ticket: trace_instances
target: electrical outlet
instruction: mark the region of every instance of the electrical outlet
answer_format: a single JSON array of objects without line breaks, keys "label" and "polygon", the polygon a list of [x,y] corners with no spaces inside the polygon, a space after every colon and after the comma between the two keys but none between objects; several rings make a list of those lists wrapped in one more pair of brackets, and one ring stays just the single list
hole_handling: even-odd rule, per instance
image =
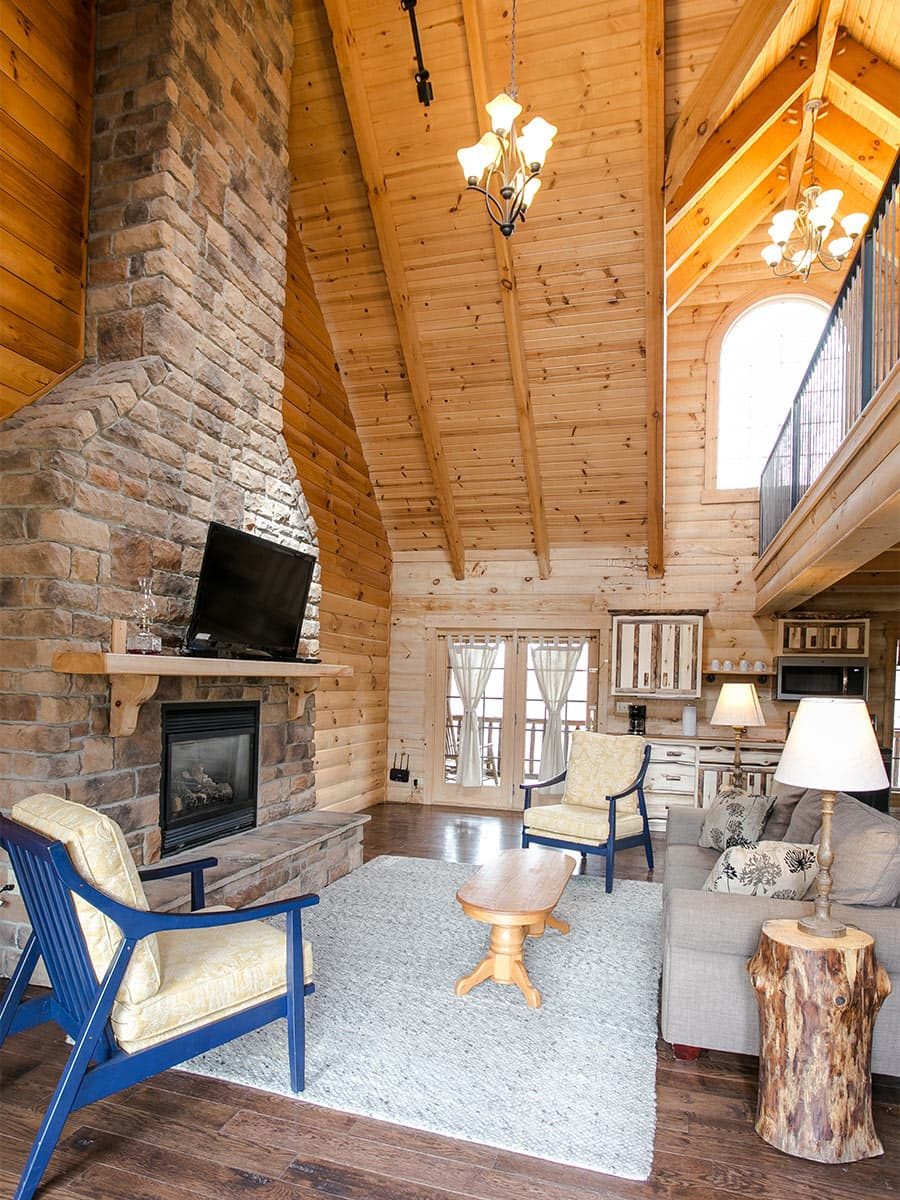
[{"label": "electrical outlet", "polygon": [[615,710],[618,715],[628,715],[629,706],[628,702],[620,702],[616,702]]}]

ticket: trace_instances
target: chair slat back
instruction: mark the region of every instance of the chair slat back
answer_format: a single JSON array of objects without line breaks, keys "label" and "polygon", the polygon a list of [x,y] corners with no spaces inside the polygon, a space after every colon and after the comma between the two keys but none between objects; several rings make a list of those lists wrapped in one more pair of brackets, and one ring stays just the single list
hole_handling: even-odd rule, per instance
[{"label": "chair slat back", "polygon": [[0,842],[9,855],[28,916],[40,946],[42,957],[53,988],[55,1001],[75,1029],[81,1026],[89,1011],[98,987],[71,896],[60,877],[48,849],[53,844],[41,835],[10,819],[0,816]]}]

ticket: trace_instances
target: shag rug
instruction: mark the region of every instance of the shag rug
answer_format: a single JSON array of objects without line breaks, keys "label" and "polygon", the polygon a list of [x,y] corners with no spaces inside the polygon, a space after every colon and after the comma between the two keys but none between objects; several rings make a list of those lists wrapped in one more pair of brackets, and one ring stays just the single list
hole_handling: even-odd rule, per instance
[{"label": "shag rug", "polygon": [[[304,913],[304,936],[313,942],[316,993],[307,999],[306,1088],[301,1099],[323,1106],[632,1179],[647,1179],[651,1169],[655,1120],[657,993],[660,965],[661,885],[618,880],[610,896],[597,876],[572,878],[556,911],[572,924],[569,936],[548,928],[542,938],[526,940],[525,961],[532,982],[542,992],[542,1008],[530,1010],[518,988],[485,981],[464,997],[454,995],[454,982],[473,968],[486,950],[490,927],[466,917],[455,899],[456,890],[476,871],[476,866],[401,857],[380,857],[323,890],[320,905]],[[190,1061],[187,1070],[289,1096],[286,1024],[281,1020]]]}]

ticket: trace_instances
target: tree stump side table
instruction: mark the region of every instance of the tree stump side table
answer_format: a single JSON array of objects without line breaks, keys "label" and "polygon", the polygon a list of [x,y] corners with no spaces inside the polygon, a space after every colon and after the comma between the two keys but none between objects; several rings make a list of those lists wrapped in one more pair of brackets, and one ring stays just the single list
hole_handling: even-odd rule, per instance
[{"label": "tree stump side table", "polygon": [[757,997],[760,1022],[760,1065],[756,1130],[763,1140],[786,1153],[824,1163],[846,1163],[884,1153],[874,1127],[871,1097],[871,1050],[874,1021],[892,986],[886,971],[876,961],[872,936],[851,927],[843,938],[824,939],[801,932],[795,920],[773,920],[763,923],[758,950],[747,966]]}]

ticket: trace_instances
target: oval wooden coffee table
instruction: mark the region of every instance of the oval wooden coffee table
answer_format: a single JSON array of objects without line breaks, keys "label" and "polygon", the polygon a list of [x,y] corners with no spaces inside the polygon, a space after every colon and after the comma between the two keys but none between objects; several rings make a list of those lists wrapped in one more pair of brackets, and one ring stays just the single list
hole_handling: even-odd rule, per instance
[{"label": "oval wooden coffee table", "polygon": [[458,890],[456,897],[466,915],[492,925],[489,952],[471,973],[461,978],[455,986],[456,995],[462,996],[485,979],[519,986],[530,1008],[541,1006],[541,994],[532,984],[523,962],[523,949],[526,936],[540,937],[548,925],[567,935],[569,924],[551,915],[575,868],[575,859],[559,851],[534,847],[527,849],[507,849],[485,865]]}]

